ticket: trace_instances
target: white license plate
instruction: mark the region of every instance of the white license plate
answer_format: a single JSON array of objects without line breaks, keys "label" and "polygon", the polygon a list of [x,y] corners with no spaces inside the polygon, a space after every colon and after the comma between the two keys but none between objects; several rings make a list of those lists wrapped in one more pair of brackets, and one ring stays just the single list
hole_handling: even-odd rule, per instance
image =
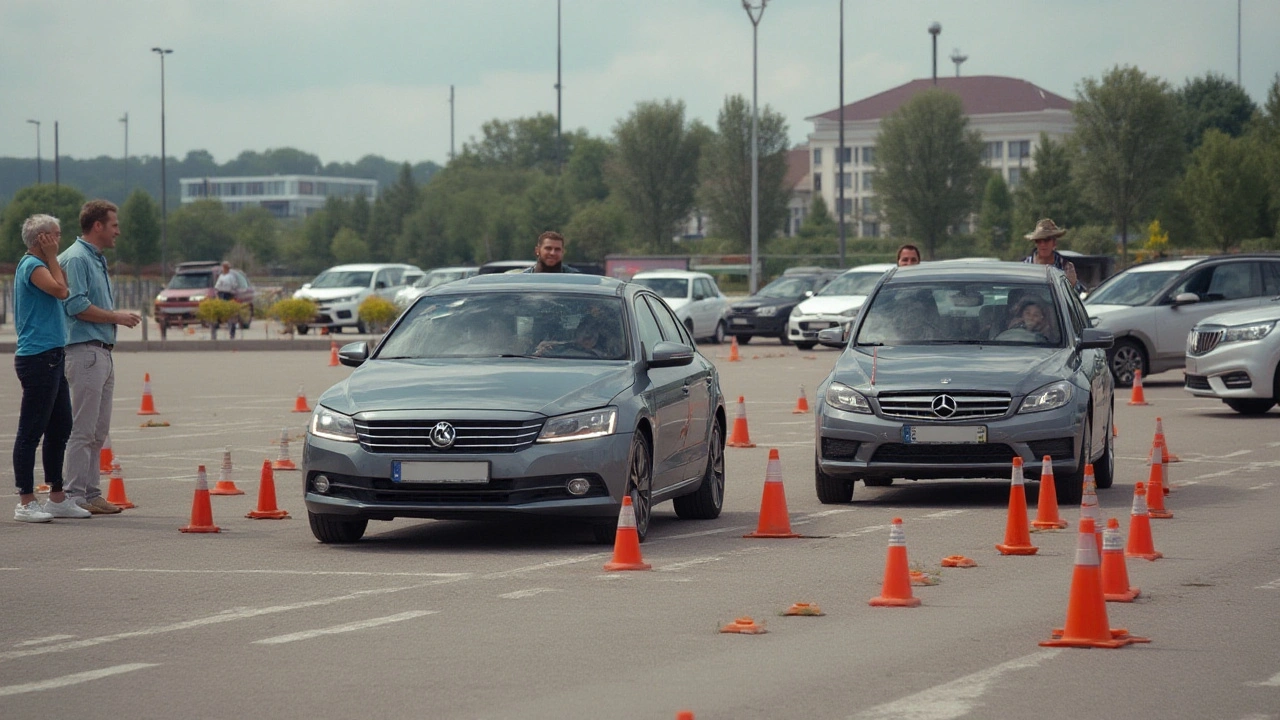
[{"label": "white license plate", "polygon": [[987,426],[921,426],[903,425],[902,435],[904,443],[987,443]]},{"label": "white license plate", "polygon": [[391,481],[395,483],[487,483],[489,479],[489,464],[485,462],[409,462],[393,461]]},{"label": "white license plate", "polygon": [[734,325],[748,325],[750,321],[746,318],[732,318],[730,322]]}]

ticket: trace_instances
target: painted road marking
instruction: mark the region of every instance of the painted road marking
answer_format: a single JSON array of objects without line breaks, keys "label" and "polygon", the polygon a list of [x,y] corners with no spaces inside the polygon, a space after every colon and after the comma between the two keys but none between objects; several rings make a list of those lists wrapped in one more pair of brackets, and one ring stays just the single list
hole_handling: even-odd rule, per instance
[{"label": "painted road marking", "polygon": [[1280,687],[1280,673],[1278,673],[1267,680],[1261,681],[1246,682],[1245,685],[1252,687]]},{"label": "painted road marking", "polygon": [[73,674],[50,680],[0,687],[0,697],[55,689],[134,671],[159,666],[151,663],[133,663]]},{"label": "painted road marking", "polygon": [[940,519],[953,517],[967,513],[967,510],[959,509],[955,509],[953,510],[946,510],[919,516],[922,519]]},{"label": "painted road marking", "polygon": [[490,573],[480,576],[484,579],[499,579],[532,572],[585,562],[602,560],[611,557],[611,553],[594,553],[592,554],[550,561],[534,565]]},{"label": "painted road marking", "polygon": [[254,644],[276,645],[330,635],[359,631],[437,613],[434,609],[425,611],[411,611],[389,616],[311,630],[272,637],[254,641]]},{"label": "painted road marking", "polygon": [[1256,589],[1280,590],[1280,578],[1269,583],[1254,588]]},{"label": "painted road marking", "polygon": [[948,720],[968,715],[978,706],[980,697],[985,694],[992,684],[1006,674],[1014,671],[1034,668],[1061,653],[1060,648],[1039,652],[1016,659],[868,710],[853,716],[857,720]]},{"label": "painted road marking", "polygon": [[842,533],[836,533],[828,536],[834,538],[848,538],[857,537],[868,534],[882,531],[889,529],[890,525],[874,525],[860,528]]},{"label": "painted road marking", "polygon": [[64,640],[74,639],[76,635],[54,635],[45,637],[32,639],[14,644],[14,647],[25,647]]},{"label": "painted road marking", "polygon": [[137,568],[78,568],[79,572],[101,572],[179,574],[242,574],[322,576],[429,577],[452,580],[471,578],[471,573],[393,572],[349,571],[315,571],[264,569],[235,569],[229,570],[185,569]]},{"label": "painted road marking", "polygon": [[529,588],[531,589],[520,590],[499,595],[498,597],[505,599],[521,599],[534,596],[545,593],[554,592],[559,592],[559,590],[550,588]]},{"label": "painted road marking", "polygon": [[673,572],[682,570],[686,568],[723,560],[729,557],[738,557],[766,552],[767,548],[760,547],[738,549],[713,556],[708,556],[677,562],[654,568],[658,572]]},{"label": "painted road marking", "polygon": [[1258,485],[1252,486],[1246,489],[1255,490],[1261,490],[1269,488],[1273,486],[1273,483],[1267,482],[1269,483],[1265,483]]}]

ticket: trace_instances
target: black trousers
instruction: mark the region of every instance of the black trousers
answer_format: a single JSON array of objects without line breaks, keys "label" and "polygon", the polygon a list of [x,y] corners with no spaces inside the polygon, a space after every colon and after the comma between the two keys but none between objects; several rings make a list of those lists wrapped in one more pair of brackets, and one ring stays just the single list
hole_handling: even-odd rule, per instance
[{"label": "black trousers", "polygon": [[72,429],[72,412],[69,388],[65,375],[65,352],[63,348],[55,348],[43,353],[27,356],[14,356],[15,369],[23,391],[17,433],[13,449],[13,464],[17,491],[21,494],[34,493],[35,451],[43,439],[42,456],[45,481],[55,493],[62,491],[65,448]]}]

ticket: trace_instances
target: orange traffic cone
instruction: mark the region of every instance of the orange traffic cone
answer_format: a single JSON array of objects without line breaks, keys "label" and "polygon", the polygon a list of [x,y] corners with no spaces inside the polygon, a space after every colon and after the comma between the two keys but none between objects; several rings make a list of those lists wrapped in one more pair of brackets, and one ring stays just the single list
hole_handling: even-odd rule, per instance
[{"label": "orange traffic cone", "polygon": [[1134,557],[1154,561],[1162,557],[1162,553],[1158,552],[1154,549],[1150,523],[1150,517],[1146,500],[1146,488],[1142,482],[1137,482],[1135,486],[1128,540],[1125,552],[1126,557]]},{"label": "orange traffic cone", "polygon": [[1134,376],[1131,395],[1128,405],[1134,406],[1149,405],[1145,398],[1142,381],[1142,374],[1140,369],[1134,371]]},{"label": "orange traffic cone", "polygon": [[292,412],[299,413],[307,413],[311,412],[311,408],[308,406],[304,391],[303,386],[299,386],[298,393],[295,402],[295,406]]},{"label": "orange traffic cone", "polygon": [[1102,587],[1099,555],[1095,541],[1095,529],[1092,518],[1080,519],[1076,557],[1070,589],[1065,628],[1053,630],[1053,639],[1039,642],[1040,646],[1057,647],[1087,647],[1116,648],[1133,643],[1150,641],[1148,639],[1131,636],[1125,629],[1110,629]]},{"label": "orange traffic cone", "polygon": [[[1162,421],[1162,417],[1156,417],[1156,428],[1153,446],[1159,446],[1162,454],[1162,462],[1167,463],[1180,462],[1180,458],[1168,450],[1167,439],[1163,431]],[[1169,489],[1166,484],[1166,491]]]},{"label": "orange traffic cone", "polygon": [[630,495],[624,495],[615,537],[615,544],[612,561],[604,565],[605,571],[644,570],[651,570],[651,565],[644,562],[641,555],[634,511]]},{"label": "orange traffic cone", "polygon": [[1124,543],[1119,528],[1119,524],[1117,518],[1109,518],[1104,533],[1104,538],[1101,566],[1104,600],[1116,602],[1132,602],[1140,593],[1140,588],[1130,587],[1123,545]]},{"label": "orange traffic cone", "polygon": [[695,714],[691,711],[678,711],[675,720],[695,720]]},{"label": "orange traffic cone", "polygon": [[816,603],[804,602],[795,602],[786,610],[782,614],[785,616],[822,616],[826,615]]},{"label": "orange traffic cone", "polygon": [[36,492],[42,494],[46,494],[51,491],[51,487],[47,484],[41,483],[36,488]]},{"label": "orange traffic cone", "polygon": [[338,346],[336,342],[331,342],[330,354],[328,366],[333,367],[339,366],[340,364],[338,356]]},{"label": "orange traffic cone", "polygon": [[781,471],[779,453],[777,449],[770,449],[762,498],[757,530],[743,537],[748,538],[797,538],[802,536],[791,531]]},{"label": "orange traffic cone", "polygon": [[1154,459],[1150,464],[1150,472],[1147,487],[1146,500],[1150,517],[1158,519],[1168,519],[1173,517],[1173,513],[1167,510],[1164,504],[1163,477],[1163,464]]},{"label": "orange traffic cone", "polygon": [[277,460],[272,463],[273,470],[297,470],[296,466],[290,458],[289,451],[289,437],[287,428],[282,428],[279,444],[279,451]]},{"label": "orange traffic cone", "polygon": [[139,415],[154,415],[158,414],[155,408],[151,389],[149,373],[144,373],[144,386],[140,409],[137,413]]},{"label": "orange traffic cone", "polygon": [[270,460],[264,460],[261,471],[257,508],[247,514],[245,518],[258,519],[282,519],[288,517],[288,512],[278,508],[271,464]]},{"label": "orange traffic cone", "polygon": [[889,543],[881,595],[873,598],[868,602],[872,606],[897,607],[918,607],[922,601],[912,595],[904,531],[901,518],[893,518],[890,531]]},{"label": "orange traffic cone", "polygon": [[1011,485],[1004,542],[995,546],[1002,555],[1033,555],[1039,548],[1031,544],[1028,525],[1023,472],[1023,462],[1021,457],[1014,457],[1012,463]]},{"label": "orange traffic cone", "polygon": [[807,402],[804,386],[801,385],[796,407],[792,410],[793,414],[807,414],[810,412],[810,408]]},{"label": "orange traffic cone", "polygon": [[323,326],[319,328],[319,334],[322,335],[328,335],[330,334],[327,326]]},{"label": "orange traffic cone", "polygon": [[181,533],[220,533],[220,528],[213,524],[210,496],[210,492],[208,487],[205,466],[200,464],[197,472],[196,487],[193,502],[190,522],[188,526],[180,528]]},{"label": "orange traffic cone", "polygon": [[110,473],[114,467],[112,465],[114,458],[109,434],[105,439],[100,451],[100,472],[105,473]]},{"label": "orange traffic cone", "polygon": [[951,555],[943,559],[940,563],[942,567],[965,568],[977,567],[977,562],[963,555]]},{"label": "orange traffic cone", "polygon": [[727,624],[720,629],[720,633],[749,634],[763,634],[767,632],[763,625],[755,622],[752,618],[748,616],[736,618],[732,623]]},{"label": "orange traffic cone", "polygon": [[220,470],[220,477],[214,488],[210,492],[211,495],[242,495],[246,494],[236,486],[231,478],[232,467],[231,458],[231,451],[228,445],[224,451],[223,461]]},{"label": "orange traffic cone", "polygon": [[128,509],[137,507],[127,498],[120,463],[113,461],[112,467],[109,478],[109,483],[107,497],[108,502],[124,509]]},{"label": "orange traffic cone", "polygon": [[728,447],[743,448],[752,448],[757,446],[750,440],[747,422],[744,397],[739,395],[736,415],[730,437],[726,443]]},{"label": "orange traffic cone", "polygon": [[1036,519],[1030,524],[1035,528],[1044,530],[1061,529],[1068,527],[1068,523],[1059,516],[1059,510],[1056,497],[1056,489],[1052,466],[1051,456],[1045,455],[1042,460],[1042,471],[1039,488]]},{"label": "orange traffic cone", "polygon": [[736,334],[731,340],[730,351],[728,359],[729,362],[736,362],[740,361],[739,346]]},{"label": "orange traffic cone", "polygon": [[1102,543],[1102,531],[1103,525],[1101,519],[1100,507],[1096,492],[1096,482],[1092,465],[1087,463],[1083,483],[1082,497],[1079,518],[1092,518],[1095,531],[1095,548],[1100,548]]},{"label": "orange traffic cone", "polygon": [[1112,426],[1111,430],[1113,438],[1118,438],[1118,428],[1113,419]]}]

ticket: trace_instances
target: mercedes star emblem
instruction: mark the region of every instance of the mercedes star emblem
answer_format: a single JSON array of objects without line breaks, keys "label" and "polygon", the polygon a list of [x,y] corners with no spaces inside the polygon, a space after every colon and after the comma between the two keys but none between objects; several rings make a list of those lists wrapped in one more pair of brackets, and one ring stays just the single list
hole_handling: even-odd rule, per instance
[{"label": "mercedes star emblem", "polygon": [[[442,421],[436,424],[430,431],[430,440],[433,446],[439,449],[446,449],[452,446],[456,439],[456,430],[450,423]],[[935,402],[935,412],[936,410],[936,400]]]},{"label": "mercedes star emblem", "polygon": [[931,407],[936,416],[940,418],[949,418],[953,416],[957,410],[957,404],[954,398],[949,395],[943,394],[935,397],[932,402]]}]

